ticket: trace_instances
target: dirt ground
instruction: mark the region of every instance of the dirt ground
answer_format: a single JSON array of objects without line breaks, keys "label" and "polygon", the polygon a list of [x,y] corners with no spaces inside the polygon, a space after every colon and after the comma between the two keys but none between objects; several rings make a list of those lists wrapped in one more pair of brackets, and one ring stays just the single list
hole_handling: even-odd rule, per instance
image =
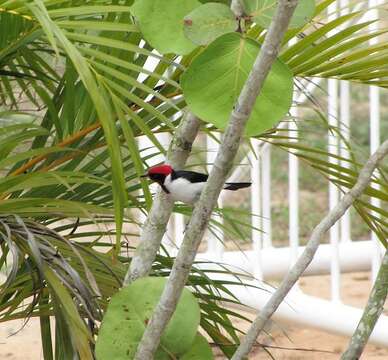
[{"label": "dirt ground", "polygon": [[[339,359],[340,355],[347,345],[348,339],[316,330],[307,328],[285,327],[280,331],[280,324],[271,327],[272,339],[263,339],[267,345],[290,348],[289,350],[281,349],[269,349],[273,357],[278,360],[330,360]],[[18,331],[22,325],[22,321],[16,321],[0,325],[0,360],[38,360],[43,359],[40,342],[39,321],[33,318],[23,329]],[[342,295],[344,303],[360,307],[365,304],[370,287],[369,276],[367,272],[342,275],[343,289]],[[324,276],[303,278],[300,285],[306,293],[323,297],[329,298],[329,276]],[[369,345],[366,349],[361,360],[388,360],[388,349],[381,348]],[[257,349],[249,358],[253,360],[258,359],[262,360],[271,359],[262,349]],[[328,351],[327,352],[307,351],[311,349]],[[223,359],[223,356],[217,356],[217,359]],[[298,348],[303,350],[294,350]]]}]

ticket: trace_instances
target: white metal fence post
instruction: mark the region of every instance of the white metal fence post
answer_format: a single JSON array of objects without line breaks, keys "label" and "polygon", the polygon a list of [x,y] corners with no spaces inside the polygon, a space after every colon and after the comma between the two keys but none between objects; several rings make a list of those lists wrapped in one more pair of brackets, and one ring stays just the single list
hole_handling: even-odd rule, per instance
[{"label": "white metal fence post", "polygon": [[[339,238],[340,234],[339,223],[336,223],[330,230],[330,242],[332,246],[331,277],[331,297],[333,302],[340,302],[340,274],[339,251]],[[328,121],[330,127],[338,129],[339,125],[338,116],[338,81],[334,79],[328,79]],[[333,130],[329,129],[328,136],[328,151],[339,156],[339,138]],[[329,210],[333,209],[339,201],[340,192],[337,186],[330,182],[329,185]],[[337,16],[337,9],[338,11],[337,0],[328,7],[329,20],[334,20]],[[339,164],[338,159],[330,157],[328,161],[334,164]]]},{"label": "white metal fence post", "polygon": [[261,254],[263,244],[262,221],[262,211],[261,180],[260,151],[259,142],[255,139],[251,139],[251,145],[254,151],[250,153],[251,173],[250,175],[252,184],[251,187],[251,211],[254,216],[251,217],[251,223],[253,228],[252,233],[252,239],[254,255],[253,260],[254,276],[259,279],[263,279],[262,263]]},{"label": "white metal fence post", "polygon": [[[340,81],[340,107],[339,128],[342,136],[344,137],[340,139],[340,154],[342,158],[349,158],[349,153],[347,149],[347,143],[350,139],[350,83],[347,81]],[[341,242],[351,241],[351,237],[350,224],[351,224],[350,211],[348,210],[340,220],[340,236]],[[341,16],[345,15],[349,13],[349,0],[340,0],[340,12]],[[340,165],[346,168],[349,168],[349,164],[347,161],[341,160]],[[343,25],[343,29],[347,28],[347,24]],[[347,189],[342,189],[345,191]]]},{"label": "white metal fence post", "polygon": [[[222,230],[218,227],[212,229],[213,233],[209,231],[207,236],[208,248],[208,252],[212,253],[216,258],[217,261],[221,261],[224,250],[224,243],[223,245],[224,238],[224,234]],[[208,135],[206,138],[207,142],[207,166],[209,173],[214,162],[217,152],[219,146],[219,142]],[[223,223],[222,216],[213,213],[212,218],[218,222]],[[222,208],[222,195],[219,196],[218,203],[218,207]],[[217,138],[220,139],[220,137],[217,133]]]},{"label": "white metal fence post", "polygon": [[[289,153],[288,157],[289,165],[289,175],[288,173],[289,183],[288,185],[289,189],[289,238],[291,255],[290,258],[290,267],[294,264],[297,259],[298,255],[299,241],[299,162],[298,157],[290,153]],[[297,133],[297,124],[293,118],[289,123],[289,137],[296,137]],[[295,104],[291,110],[292,117],[296,118],[298,115],[298,111]]]},{"label": "white metal fence post", "polygon": [[[380,143],[380,91],[378,87],[370,85],[369,90],[370,110],[369,108],[370,124],[370,153],[375,152]],[[376,278],[381,262],[381,244],[376,234],[373,231],[371,235],[374,246],[374,255],[372,261],[372,281]],[[377,6],[380,2],[377,0],[369,0],[369,16],[371,20],[378,19],[378,10]],[[376,21],[369,25],[369,29],[372,33],[378,30],[378,22]],[[377,207],[381,206],[381,202],[376,198],[371,198],[371,204]],[[369,41],[370,45],[374,45],[378,42],[378,38],[373,38]],[[380,214],[373,214],[378,217]],[[378,188],[377,183],[374,187]]]},{"label": "white metal fence post", "polygon": [[262,211],[262,228],[263,232],[262,236],[263,242],[263,248],[272,246],[272,232],[271,225],[272,227],[271,210],[271,150],[269,146],[262,147],[261,156],[262,154],[261,166],[261,179]]}]

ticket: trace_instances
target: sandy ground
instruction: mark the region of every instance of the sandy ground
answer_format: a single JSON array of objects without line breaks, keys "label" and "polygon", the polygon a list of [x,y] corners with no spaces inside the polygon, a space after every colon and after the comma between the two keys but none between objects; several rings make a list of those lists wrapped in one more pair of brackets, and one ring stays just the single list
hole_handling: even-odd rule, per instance
[{"label": "sandy ground", "polygon": [[[346,348],[348,340],[344,337],[333,335],[317,330],[307,328],[285,327],[275,323],[270,329],[273,339],[262,339],[262,342],[272,346],[286,347],[291,349],[269,349],[274,358],[278,360],[331,360],[338,359],[342,351]],[[0,360],[36,360],[43,359],[40,342],[39,321],[33,318],[23,329],[18,331],[22,325],[22,321],[15,321],[0,325]],[[366,301],[370,287],[369,276],[368,272],[342,275],[343,287],[342,297],[345,303],[356,306],[363,306]],[[303,278],[300,285],[307,294],[318,295],[325,298],[329,298],[329,276],[324,276]],[[363,355],[362,360],[388,360],[388,349],[381,348],[369,345]],[[253,359],[272,359],[262,349],[258,349],[248,358]],[[323,350],[329,352],[307,351],[310,349]],[[306,351],[294,350],[300,347]],[[217,356],[217,359],[223,359],[223,356]]]}]

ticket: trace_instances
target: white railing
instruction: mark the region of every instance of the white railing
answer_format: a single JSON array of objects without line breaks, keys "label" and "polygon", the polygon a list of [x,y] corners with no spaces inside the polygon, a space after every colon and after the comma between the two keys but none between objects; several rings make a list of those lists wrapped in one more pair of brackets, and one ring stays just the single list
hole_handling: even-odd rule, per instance
[{"label": "white railing", "polygon": [[[268,292],[233,286],[229,287],[242,302],[259,310],[265,303],[273,290],[259,280],[267,281],[282,279],[303,249],[299,244],[299,165],[297,157],[290,154],[288,160],[288,188],[289,192],[288,203],[283,205],[289,207],[289,243],[281,248],[272,246],[271,228],[276,225],[271,219],[271,192],[277,190],[271,186],[270,172],[271,160],[270,146],[253,140],[254,154],[249,155],[251,170],[250,175],[252,183],[251,192],[251,210],[256,216],[252,217],[252,225],[262,231],[252,230],[252,240],[251,249],[243,252],[226,250],[217,238],[207,237],[208,251],[198,255],[198,260],[219,261],[230,266],[231,270],[244,270],[257,279],[251,283],[267,288]],[[314,260],[305,273],[306,276],[315,275],[330,274],[331,286],[331,301],[307,295],[297,286],[293,290],[282,307],[276,313],[274,319],[279,321],[290,322],[294,325],[309,326],[341,335],[351,336],[362,314],[362,309],[344,304],[341,295],[341,275],[348,272],[371,271],[373,280],[380,264],[382,249],[377,237],[372,233],[370,239],[362,241],[352,241],[350,228],[351,218],[348,211],[341,220],[329,233],[330,243],[321,245]],[[328,111],[330,124],[341,129],[348,139],[350,135],[350,110],[349,83],[329,79],[328,90]],[[379,93],[377,88],[370,88],[370,120],[371,151],[375,150],[379,142]],[[388,346],[388,317],[382,315],[370,339],[371,343],[381,346]],[[328,133],[328,150],[346,158],[349,156],[338,136]],[[329,208],[332,209],[338,202],[342,194],[341,190],[329,182]],[[213,158],[216,144],[212,142],[211,154],[208,158],[209,163]],[[291,133],[296,129],[296,123],[289,121],[289,129]],[[303,94],[296,98],[299,103],[303,100]],[[292,115],[297,117],[297,109],[293,108]],[[346,161],[339,164],[347,167]],[[232,174],[232,179],[236,179],[236,174]]]},{"label": "white railing", "polygon": [[[270,174],[271,160],[271,149],[269,144],[254,140],[252,144],[255,153],[250,153],[244,161],[250,166],[251,190],[251,210],[256,216],[252,216],[252,226],[261,230],[252,230],[251,248],[243,253],[239,251],[228,251],[222,242],[223,234],[207,235],[207,251],[198,255],[197,260],[218,261],[228,265],[233,270],[243,270],[249,273],[256,279],[251,282],[267,288],[267,291],[237,286],[229,287],[242,302],[259,310],[265,303],[273,290],[260,282],[280,279],[285,275],[304,248],[300,246],[299,223],[299,159],[291,153],[288,158],[288,204],[283,205],[289,207],[289,240],[287,245],[279,248],[272,246],[271,230],[274,225],[271,216],[271,192],[277,190],[272,187]],[[330,243],[321,245],[313,261],[306,271],[304,275],[330,274],[331,284],[331,301],[307,295],[297,285],[276,313],[274,319],[279,321],[290,322],[294,325],[309,326],[330,332],[348,336],[352,334],[362,314],[362,309],[344,304],[341,295],[341,274],[346,272],[371,271],[374,280],[380,264],[382,249],[376,235],[372,233],[369,239],[362,241],[353,241],[351,237],[351,213],[347,212],[341,220],[329,232]],[[338,127],[346,141],[350,136],[351,115],[350,108],[350,85],[347,81],[328,80],[327,93],[328,106],[327,114],[330,125]],[[374,153],[380,142],[380,120],[379,91],[378,87],[370,87],[370,151]],[[163,244],[165,244],[173,254],[182,242],[184,228],[184,220],[182,215],[175,215]],[[382,346],[388,346],[388,316],[381,316],[370,339],[372,343]],[[328,133],[328,150],[347,159],[348,155],[344,141],[332,133]],[[305,84],[306,92],[294,95],[294,103],[299,104],[306,101],[306,93],[312,93],[321,80],[314,79]],[[342,195],[342,190],[329,182],[329,210],[335,206]],[[207,141],[208,154],[207,163],[212,164],[219,144],[209,137]],[[369,9],[361,21],[377,17],[376,5],[378,0],[369,0]],[[348,0],[340,0],[340,10],[335,3],[330,6],[329,13],[332,18],[338,10],[344,15]],[[295,134],[297,124],[292,121],[288,122],[290,134]],[[328,160],[346,167],[349,163],[332,158]],[[292,107],[291,116],[298,117],[297,107]],[[377,22],[370,24],[370,31],[376,30]],[[236,171],[230,178],[234,180],[240,176]],[[357,3],[356,7],[365,6],[365,2]],[[374,199],[372,204],[379,207],[379,202]],[[148,147],[149,143],[142,143],[139,147]],[[222,197],[219,206],[225,201]],[[371,45],[377,40],[371,39]],[[164,143],[168,144],[168,139],[164,139]]]}]

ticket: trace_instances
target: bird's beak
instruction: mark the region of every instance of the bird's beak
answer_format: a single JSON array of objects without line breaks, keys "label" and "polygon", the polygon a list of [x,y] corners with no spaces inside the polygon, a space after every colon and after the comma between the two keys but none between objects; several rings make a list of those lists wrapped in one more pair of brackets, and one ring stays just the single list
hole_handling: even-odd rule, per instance
[{"label": "bird's beak", "polygon": [[148,174],[144,174],[139,177],[141,178],[147,178],[148,176]]}]

